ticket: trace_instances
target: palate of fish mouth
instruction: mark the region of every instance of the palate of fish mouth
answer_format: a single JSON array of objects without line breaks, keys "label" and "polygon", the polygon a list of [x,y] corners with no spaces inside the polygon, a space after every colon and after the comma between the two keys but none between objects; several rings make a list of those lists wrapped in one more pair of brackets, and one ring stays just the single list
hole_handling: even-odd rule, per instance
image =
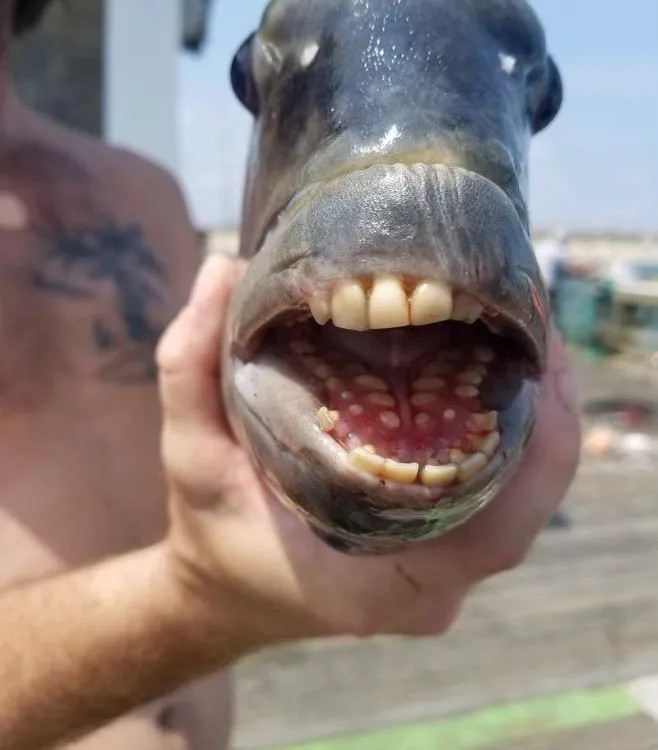
[{"label": "palate of fish mouth", "polygon": [[259,351],[276,361],[294,383],[301,384],[313,395],[317,409],[312,417],[320,434],[341,448],[348,468],[365,479],[376,478],[387,487],[430,489],[435,497],[456,488],[475,485],[505,459],[505,452],[514,447],[506,438],[500,415],[514,400],[526,379],[537,377],[538,368],[522,339],[522,333],[500,312],[437,278],[414,279],[386,273],[367,278],[338,279],[321,290],[309,294],[307,313],[297,310],[271,324],[261,340]]}]

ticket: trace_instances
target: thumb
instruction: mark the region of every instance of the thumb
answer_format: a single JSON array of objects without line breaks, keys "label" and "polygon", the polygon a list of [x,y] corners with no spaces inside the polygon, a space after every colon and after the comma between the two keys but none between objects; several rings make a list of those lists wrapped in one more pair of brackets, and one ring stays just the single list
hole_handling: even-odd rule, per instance
[{"label": "thumb", "polygon": [[223,421],[219,385],[219,360],[230,299],[239,278],[241,266],[236,262],[217,256],[211,256],[206,259],[199,272],[187,304],[170,325],[160,342],[156,356],[159,374],[159,392],[165,420],[169,426],[217,426],[217,420]]}]

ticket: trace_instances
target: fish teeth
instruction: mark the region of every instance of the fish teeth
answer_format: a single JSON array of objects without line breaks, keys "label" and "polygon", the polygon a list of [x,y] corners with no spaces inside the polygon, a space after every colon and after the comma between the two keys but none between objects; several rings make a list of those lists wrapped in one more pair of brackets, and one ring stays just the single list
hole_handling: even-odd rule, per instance
[{"label": "fish teeth", "polygon": [[486,467],[489,461],[488,457],[484,453],[478,452],[470,456],[459,465],[458,477],[461,482],[466,482],[472,478]]},{"label": "fish teeth", "polygon": [[491,458],[494,454],[501,442],[501,435],[497,430],[475,440],[474,445],[478,451],[484,453],[487,457]]},{"label": "fish teeth", "polygon": [[421,482],[426,486],[441,486],[443,487],[448,486],[454,482],[458,475],[458,467],[453,464],[446,464],[444,465],[426,465],[423,469],[420,476]]},{"label": "fish teeth", "polygon": [[420,468],[418,463],[403,463],[395,461],[391,459],[386,459],[382,472],[385,477],[399,483],[406,484],[411,484],[415,482]]},{"label": "fish teeth", "polygon": [[472,323],[478,319],[485,307],[465,293],[460,293],[455,298],[452,313],[452,319]]},{"label": "fish teeth", "polygon": [[398,278],[391,276],[383,276],[375,280],[370,295],[368,311],[369,325],[371,329],[384,329],[404,327],[408,326],[410,321],[407,294],[402,284]]},{"label": "fish teeth", "polygon": [[418,284],[411,297],[410,304],[410,317],[412,325],[417,326],[440,322],[447,320],[451,317],[452,309],[452,291],[448,285],[440,281],[425,281]]},{"label": "fish teeth", "polygon": [[355,468],[368,473],[376,475],[382,473],[386,463],[386,459],[364,448],[357,448],[349,453],[348,458],[350,462]]},{"label": "fish teeth", "polygon": [[382,274],[374,278],[369,295],[361,280],[348,278],[336,282],[329,300],[323,292],[314,293],[309,302],[310,313],[319,325],[324,325],[331,320],[336,327],[352,330],[374,330],[427,325],[452,319],[469,323],[475,322],[485,310],[484,306],[464,292],[454,293],[449,284],[439,279],[426,279],[417,283],[410,295],[406,292],[404,280],[392,274]]},{"label": "fish teeth", "polygon": [[331,318],[331,309],[328,301],[324,296],[317,294],[311,298],[309,305],[311,313],[315,321],[320,325],[325,325]]},{"label": "fish teeth", "polygon": [[331,315],[333,322],[336,327],[353,330],[363,331],[368,329],[367,300],[366,294],[361,284],[355,280],[345,280],[339,282],[334,289],[331,302]]}]

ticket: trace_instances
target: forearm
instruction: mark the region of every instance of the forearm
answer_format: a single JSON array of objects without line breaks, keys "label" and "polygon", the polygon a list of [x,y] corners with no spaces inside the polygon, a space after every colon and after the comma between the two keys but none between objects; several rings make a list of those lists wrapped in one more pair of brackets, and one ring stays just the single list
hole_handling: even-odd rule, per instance
[{"label": "forearm", "polygon": [[172,575],[164,547],[157,546],[82,570],[0,594],[0,746],[5,750],[31,750],[55,745],[93,730],[140,705],[164,695],[192,679],[229,664],[240,656],[240,649],[226,626],[224,639],[221,625],[206,622],[191,597],[186,597]]}]

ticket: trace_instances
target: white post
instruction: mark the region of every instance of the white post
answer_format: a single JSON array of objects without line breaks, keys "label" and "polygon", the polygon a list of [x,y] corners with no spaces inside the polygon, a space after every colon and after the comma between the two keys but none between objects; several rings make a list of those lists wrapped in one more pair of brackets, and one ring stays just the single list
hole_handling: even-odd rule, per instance
[{"label": "white post", "polygon": [[179,177],[178,64],[182,23],[181,0],[105,0],[104,101],[104,138],[111,143],[131,149],[171,170],[175,176]]}]

